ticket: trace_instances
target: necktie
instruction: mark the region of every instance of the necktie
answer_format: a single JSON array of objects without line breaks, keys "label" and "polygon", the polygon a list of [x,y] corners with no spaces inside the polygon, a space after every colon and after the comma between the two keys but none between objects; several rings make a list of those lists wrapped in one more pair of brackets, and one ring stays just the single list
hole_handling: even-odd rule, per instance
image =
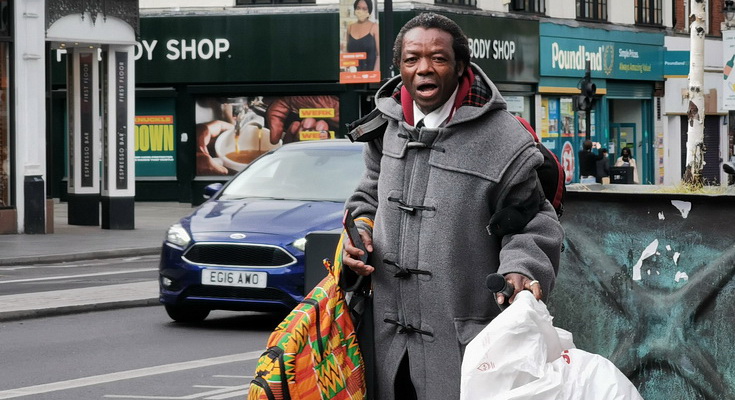
[{"label": "necktie", "polygon": [[421,119],[415,126],[416,129],[419,130],[424,127],[424,119]]}]

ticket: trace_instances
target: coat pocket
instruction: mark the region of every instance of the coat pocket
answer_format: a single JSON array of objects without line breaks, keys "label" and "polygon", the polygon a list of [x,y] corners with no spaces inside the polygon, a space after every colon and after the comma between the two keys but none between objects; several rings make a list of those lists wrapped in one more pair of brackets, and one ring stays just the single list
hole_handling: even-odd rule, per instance
[{"label": "coat pocket", "polygon": [[492,319],[492,317],[464,317],[462,318],[455,318],[454,322],[457,338],[460,348],[461,355],[463,356],[467,344],[483,330]]}]

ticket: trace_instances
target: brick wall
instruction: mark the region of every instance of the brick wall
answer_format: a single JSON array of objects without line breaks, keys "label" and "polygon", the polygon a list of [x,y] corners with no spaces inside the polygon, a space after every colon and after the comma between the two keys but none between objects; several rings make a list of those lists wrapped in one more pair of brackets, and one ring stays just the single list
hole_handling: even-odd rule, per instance
[{"label": "brick wall", "polygon": [[[725,21],[725,16],[723,12],[724,4],[724,0],[708,0],[709,26],[710,30],[707,35],[717,37],[721,36],[721,23]],[[685,14],[688,8],[687,5],[690,5],[692,0],[674,0],[674,17],[675,23],[674,30],[678,33],[685,33],[688,31],[689,21],[689,15]]]}]

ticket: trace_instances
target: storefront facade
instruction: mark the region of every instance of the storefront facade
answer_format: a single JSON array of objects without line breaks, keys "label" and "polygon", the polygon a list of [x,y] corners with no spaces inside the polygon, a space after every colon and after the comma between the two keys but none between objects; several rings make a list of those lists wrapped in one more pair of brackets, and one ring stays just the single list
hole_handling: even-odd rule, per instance
[{"label": "storefront facade", "polygon": [[[326,113],[333,135],[339,130],[340,102],[351,102],[344,87],[338,84],[337,46],[325,45],[324,37],[337,39],[337,13],[310,13],[292,15],[245,15],[147,16],[141,19],[141,33],[134,50],[136,74],[135,144],[134,148],[136,200],[167,200],[200,203],[203,187],[214,182],[223,182],[243,166],[225,162],[225,154],[219,154],[220,146],[214,147],[218,135],[233,137],[232,125],[215,132],[213,126],[228,119],[225,114],[239,112],[262,127],[268,105],[300,100],[312,103],[326,98],[331,102],[325,106],[303,106],[307,112]],[[67,148],[69,146],[62,134],[69,119],[64,114],[66,91],[58,77],[66,56],[54,52],[52,63],[55,86],[52,94],[54,114],[64,118],[54,118],[52,133]],[[53,188],[55,195],[64,200],[68,170],[62,168],[65,153],[56,152],[53,163],[64,172],[57,175]],[[298,119],[298,107],[287,110],[287,118]],[[263,139],[262,151],[270,148],[270,141]],[[321,29],[303,29],[306,25]]]},{"label": "storefront facade", "polygon": [[[689,103],[688,94],[691,38],[682,36],[667,36],[665,40],[666,49],[665,58],[666,96],[662,112],[664,121],[664,145],[667,150],[664,154],[665,171],[662,184],[673,185],[680,182],[686,167],[686,149],[689,118],[687,114]],[[709,186],[727,182],[727,178],[721,167],[723,161],[728,161],[732,154],[732,144],[728,139],[728,130],[730,126],[727,109],[723,109],[723,75],[720,71],[722,67],[723,42],[719,40],[705,39],[704,62],[704,78],[703,87],[705,111],[704,126],[705,164],[702,171],[702,177]]]},{"label": "storefront facade", "polygon": [[[201,203],[203,187],[214,182],[222,182],[245,166],[251,158],[269,149],[291,141],[318,139],[321,130],[328,137],[344,137],[346,124],[373,108],[372,97],[380,84],[339,84],[339,20],[336,11],[312,8],[286,14],[210,13],[195,15],[141,15],[140,38],[135,48],[136,78],[135,147],[136,200],[162,200]],[[460,24],[470,38],[474,61],[484,69],[506,97],[511,111],[533,121],[535,114],[534,96],[538,80],[538,21],[507,19],[481,15],[447,14]],[[62,134],[68,121],[63,115],[65,96],[63,83],[58,76],[66,55],[52,53],[55,86],[52,97],[55,113],[60,117],[53,120],[53,134],[68,147]],[[239,143],[251,153],[239,162],[231,158],[235,127],[222,121],[232,121],[233,115],[244,121]],[[65,200],[68,175],[62,160],[67,153],[58,150],[53,163],[65,173],[56,175],[55,195]],[[405,22],[421,11],[394,11],[393,18],[394,36]],[[391,76],[390,57],[381,57],[384,76]]]},{"label": "storefront facade", "polygon": [[[74,218],[92,215],[96,225],[100,225],[100,203],[102,207],[102,228],[129,229],[118,225],[133,222],[134,188],[132,170],[132,153],[128,153],[128,144],[132,142],[133,97],[128,95],[132,91],[135,80],[132,56],[138,25],[138,0],[119,0],[113,4],[83,0],[58,0],[24,1],[0,0],[0,233],[19,233],[40,234],[53,232],[53,199],[48,187],[53,180],[54,171],[49,162],[56,154],[61,160],[61,170],[73,171],[69,186],[69,223],[78,223]],[[70,54],[69,65],[61,64],[59,78],[70,91],[68,109],[63,109],[61,119],[67,121],[56,134],[73,146],[57,149],[47,124],[53,119],[47,108],[48,80],[47,73],[49,50],[64,48]],[[76,201],[87,196],[91,201]]]},{"label": "storefront facade", "polygon": [[[644,184],[662,183],[663,157],[663,125],[660,120],[659,104],[663,78],[663,34],[628,31],[613,31],[583,27],[573,27],[551,23],[540,23],[540,76],[539,89],[541,114],[539,132],[544,144],[555,152],[564,165],[568,183],[579,182],[579,167],[576,155],[587,137],[608,149],[611,166],[619,155],[622,148],[628,147],[637,161],[639,181]],[[590,131],[588,136],[586,130],[586,112],[575,110],[574,97],[580,94],[580,82],[585,75],[588,59],[592,81],[597,85],[596,100],[590,113]]]}]

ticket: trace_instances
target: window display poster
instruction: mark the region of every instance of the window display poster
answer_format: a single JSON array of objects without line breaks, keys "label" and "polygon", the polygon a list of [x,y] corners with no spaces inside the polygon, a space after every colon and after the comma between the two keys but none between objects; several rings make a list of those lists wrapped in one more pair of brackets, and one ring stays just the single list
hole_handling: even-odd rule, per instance
[{"label": "window display poster", "polygon": [[561,133],[562,137],[569,137],[573,136],[574,130],[574,115],[572,99],[571,97],[561,97],[560,100],[560,111]]},{"label": "window display poster", "polygon": [[596,121],[595,115],[595,111],[591,109],[590,114],[590,120],[591,118],[590,127],[590,135],[593,139],[596,135],[596,125],[595,121]]},{"label": "window display poster", "polygon": [[176,177],[176,154],[175,103],[174,99],[168,99],[138,98],[136,102],[136,110],[134,134],[135,172],[136,177]]},{"label": "window display poster", "polygon": [[580,111],[578,112],[577,113],[578,137],[586,137],[586,115],[587,115],[586,111]]},{"label": "window display poster", "polygon": [[244,168],[257,157],[284,144],[296,141],[334,139],[339,126],[339,97],[332,95],[316,95],[312,96],[264,96],[220,97],[201,97],[197,99],[195,114],[196,128],[196,174],[200,176],[233,175]]},{"label": "window display poster", "polygon": [[340,17],[339,21],[340,27],[340,54],[339,58],[340,74],[340,84],[380,82],[380,52],[377,0],[340,0]]},{"label": "window display poster", "polygon": [[547,138],[551,137],[549,131],[549,126],[548,107],[549,99],[545,97],[541,99],[541,131],[540,133],[542,138]]},{"label": "window display poster", "polygon": [[548,101],[548,127],[549,137],[558,137],[560,132],[559,127],[560,120],[559,99],[557,98],[549,98]]}]

